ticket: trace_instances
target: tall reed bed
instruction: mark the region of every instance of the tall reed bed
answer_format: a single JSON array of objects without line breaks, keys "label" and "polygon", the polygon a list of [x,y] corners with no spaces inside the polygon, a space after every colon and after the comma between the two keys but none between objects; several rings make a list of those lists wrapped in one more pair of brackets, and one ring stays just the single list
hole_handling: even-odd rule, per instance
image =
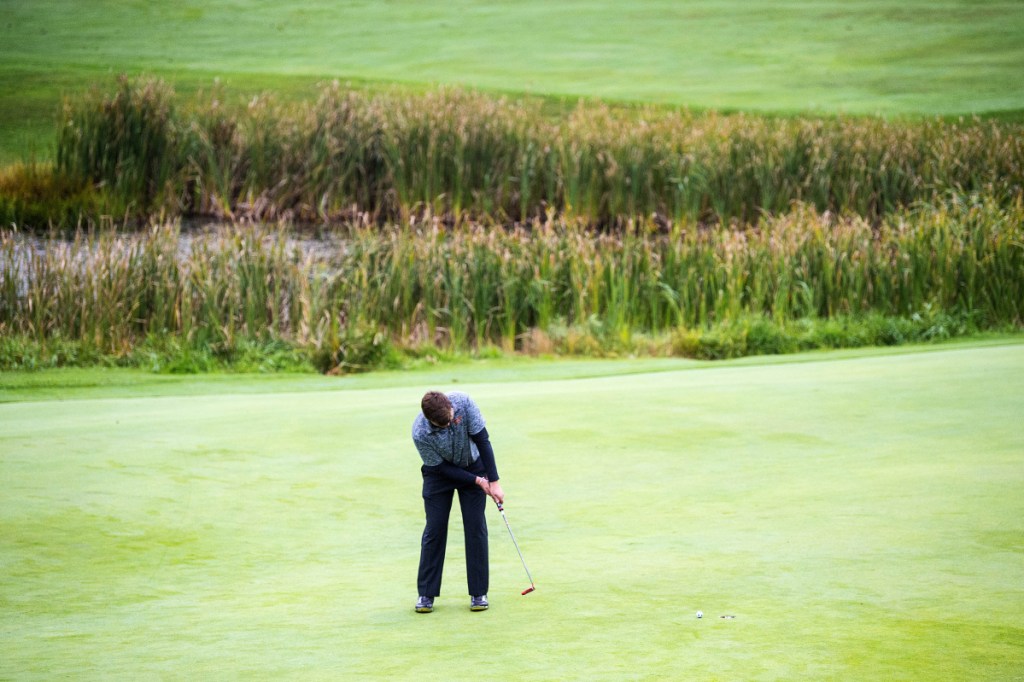
[{"label": "tall reed bed", "polygon": [[177,190],[175,183],[180,180],[179,131],[181,120],[174,107],[172,88],[157,80],[130,81],[122,75],[116,89],[110,94],[100,91],[96,85],[90,94],[77,101],[66,100],[62,107],[57,135],[57,166],[64,174],[76,178],[86,178],[106,188],[116,196],[144,211],[167,201],[167,195]]},{"label": "tall reed bed", "polygon": [[265,96],[238,107],[220,90],[176,108],[170,88],[157,81],[122,79],[112,94],[96,90],[90,96],[65,103],[58,142],[57,171],[109,189],[143,213],[210,214],[227,218],[353,220],[383,224],[427,215],[453,222],[479,220],[526,224],[553,215],[592,226],[621,227],[635,219],[668,222],[757,222],[765,213],[786,213],[794,202],[842,214],[855,213],[877,223],[887,213],[949,192],[986,193],[1007,206],[1024,192],[1024,125],[992,121],[888,121],[871,118],[774,118],[740,115],[698,114],[654,108],[616,109],[584,102],[564,118],[546,117],[538,101],[508,99],[444,89],[422,95],[358,93],[327,85],[316,102],[282,103]]},{"label": "tall reed bed", "polygon": [[491,341],[509,347],[532,327],[547,330],[557,324],[592,327],[613,338],[712,325],[753,315],[779,321],[877,313],[891,317],[910,316],[930,308],[974,314],[984,326],[1022,323],[1024,284],[1024,215],[1019,206],[1006,211],[990,203],[954,204],[900,213],[876,228],[861,218],[836,219],[807,207],[764,221],[757,230],[691,228],[666,236],[637,225],[618,234],[590,234],[562,223],[549,221],[510,232],[469,227],[453,231],[393,229],[387,231],[359,230],[353,236],[340,276],[343,281],[359,281],[359,299],[364,318],[384,323],[390,332],[404,338],[417,329],[425,337],[460,334],[455,343]]},{"label": "tall reed bed", "polygon": [[159,225],[135,236],[108,232],[29,244],[10,230],[0,237],[0,336],[32,339],[38,344],[71,339],[109,356],[125,356],[148,339],[173,338],[191,347],[230,353],[242,343],[282,343],[308,352],[320,368],[372,366],[392,347],[468,350],[492,346],[529,350],[537,337],[561,338],[568,352],[599,352],[628,346],[636,335],[665,336],[755,319],[783,328],[800,320],[856,319],[871,316],[898,319],[949,312],[981,329],[1024,324],[1024,206],[1004,208],[989,200],[973,203],[954,202],[897,213],[877,227],[858,217],[838,218],[806,206],[762,221],[756,230],[690,226],[668,235],[639,224],[615,234],[593,234],[554,218],[509,231],[469,225],[446,230],[440,221],[416,226],[352,227],[333,248],[301,251],[274,227],[224,227],[214,233],[182,236],[177,225]]}]

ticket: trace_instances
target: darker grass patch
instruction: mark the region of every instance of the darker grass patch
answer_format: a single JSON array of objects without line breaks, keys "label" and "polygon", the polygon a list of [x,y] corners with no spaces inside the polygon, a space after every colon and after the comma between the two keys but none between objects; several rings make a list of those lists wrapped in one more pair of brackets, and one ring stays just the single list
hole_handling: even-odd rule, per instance
[{"label": "darker grass patch", "polygon": [[[196,567],[216,559],[218,549],[196,529],[148,524],[140,519],[122,519],[75,509],[14,520],[6,519],[3,524],[3,542],[7,578],[17,582],[20,590],[8,600],[8,608],[24,615],[71,615],[81,613],[83,608],[118,607],[158,599],[162,593],[161,578],[187,567]],[[54,584],[62,585],[58,595],[51,590]]]}]

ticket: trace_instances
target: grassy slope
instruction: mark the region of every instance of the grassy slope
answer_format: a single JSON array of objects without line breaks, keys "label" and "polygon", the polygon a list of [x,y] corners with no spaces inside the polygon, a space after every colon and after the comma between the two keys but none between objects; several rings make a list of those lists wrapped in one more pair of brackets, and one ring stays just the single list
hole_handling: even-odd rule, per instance
[{"label": "grassy slope", "polygon": [[[508,365],[467,366],[337,383],[321,378],[207,378],[137,391],[99,372],[90,391],[87,372],[63,376],[78,388],[73,398],[0,404],[0,479],[0,558],[0,677],[127,677],[135,675],[336,679],[346,674],[401,679],[495,677],[522,679],[1009,679],[1024,666],[1024,497],[1024,449],[1017,421],[1024,398],[1024,344],[954,346],[919,354],[860,352],[719,364],[646,362],[527,364],[527,375],[510,381]],[[540,589],[521,599],[525,578],[499,517],[492,512],[492,611],[473,615],[466,609],[457,513],[443,595],[431,617],[412,613],[420,516],[416,460],[407,435],[417,399],[426,386],[466,387],[484,407],[501,465],[511,521]],[[4,375],[2,384],[28,391],[24,377]],[[555,366],[563,378],[540,381]]]},{"label": "grassy slope", "polygon": [[546,95],[581,96],[731,109],[902,114],[949,114],[1023,109],[1024,97],[1018,73],[1024,61],[1024,15],[1015,1],[913,0],[897,4],[883,0],[751,4],[737,0],[644,0],[628,4],[580,0],[558,3],[534,0],[495,3],[464,0],[443,3],[307,1],[297,5],[264,0],[167,3],[149,2],[44,0],[0,4],[0,42],[6,46],[0,59],[0,161],[9,161],[49,141],[40,136],[51,120],[59,94],[81,87],[81,82],[120,72],[156,72],[190,90],[219,76],[240,92],[267,87],[304,95],[318,79],[334,78],[420,84],[435,82]]}]

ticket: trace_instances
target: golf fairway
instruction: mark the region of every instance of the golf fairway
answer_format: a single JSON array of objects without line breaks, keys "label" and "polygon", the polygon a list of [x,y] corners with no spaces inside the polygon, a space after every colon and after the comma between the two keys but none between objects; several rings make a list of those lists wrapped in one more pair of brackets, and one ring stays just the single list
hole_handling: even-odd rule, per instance
[{"label": "golf fairway", "polygon": [[[581,364],[578,379],[551,362],[552,376],[451,369],[347,379],[186,379],[163,391],[78,387],[64,401],[26,390],[0,406],[0,679],[391,679],[1004,680],[1021,678],[1024,658],[1024,343],[934,347],[925,352],[838,353],[718,364],[671,361]],[[418,464],[408,431],[424,389],[469,391],[485,413],[507,497],[506,512],[538,589],[526,597],[527,578],[499,514],[490,506],[491,610],[469,612],[458,504],[453,511],[443,592],[430,616],[413,613],[422,510]]]}]

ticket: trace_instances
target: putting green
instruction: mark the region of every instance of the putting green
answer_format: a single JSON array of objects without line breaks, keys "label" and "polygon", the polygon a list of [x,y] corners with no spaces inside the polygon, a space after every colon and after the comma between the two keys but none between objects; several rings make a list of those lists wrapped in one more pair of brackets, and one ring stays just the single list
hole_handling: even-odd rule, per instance
[{"label": "putting green", "polygon": [[[1024,443],[1019,424],[1024,398],[1024,345],[1018,342],[905,353],[818,354],[786,360],[715,364],[649,361],[622,364],[547,364],[557,379],[543,380],[543,365],[526,365],[527,377],[469,368],[344,380],[317,377],[178,381],[172,389],[89,387],[79,372],[65,401],[26,389],[0,407],[0,629],[0,678],[478,679],[1013,679],[1024,667]],[[413,613],[421,516],[416,455],[408,435],[419,397],[427,387],[467,389],[485,411],[503,477],[509,518],[539,590],[521,598],[528,581],[498,513],[489,509],[492,565],[491,610],[469,612],[458,516],[455,512],[443,593],[432,615]]]}]

